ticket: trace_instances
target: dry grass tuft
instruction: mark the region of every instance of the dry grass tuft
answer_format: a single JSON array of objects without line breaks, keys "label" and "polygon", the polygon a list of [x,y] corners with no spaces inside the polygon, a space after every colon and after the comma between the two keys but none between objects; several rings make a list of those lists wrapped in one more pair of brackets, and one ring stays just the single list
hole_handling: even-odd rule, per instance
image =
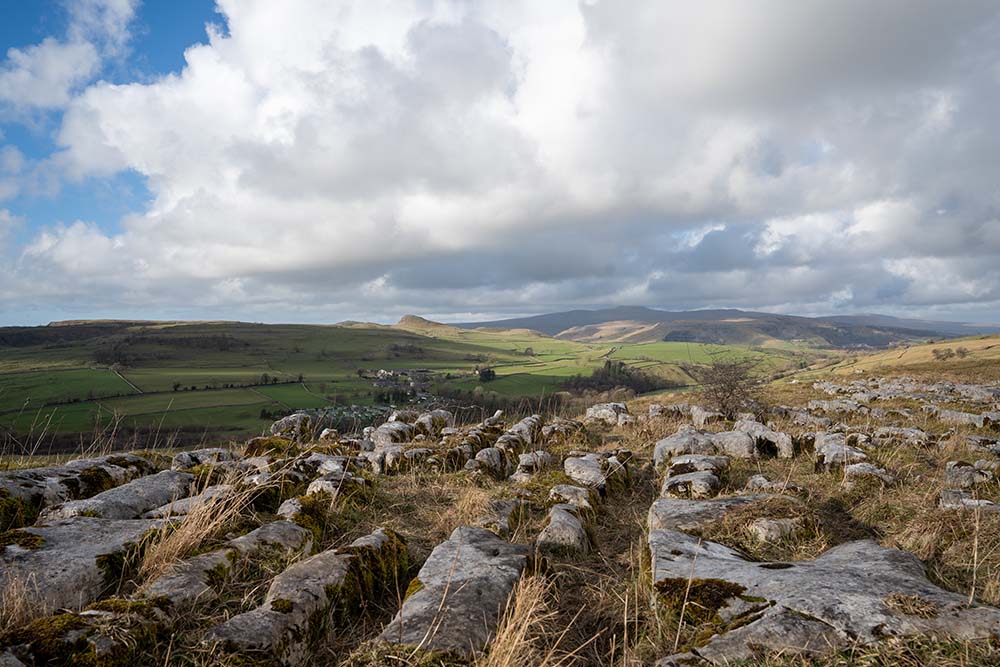
[{"label": "dry grass tuft", "polygon": [[147,582],[164,573],[172,564],[204,549],[206,545],[223,536],[244,520],[253,500],[261,492],[262,487],[235,487],[230,492],[210,499],[195,506],[190,513],[157,533],[147,544],[138,567],[138,581]]},{"label": "dry grass tuft", "polygon": [[12,578],[6,581],[2,590],[0,606],[0,636],[50,612],[39,599],[33,574],[26,578]]},{"label": "dry grass tuft", "polygon": [[555,622],[558,614],[553,610],[552,583],[541,576],[531,576],[520,580],[509,600],[488,653],[473,663],[474,667],[560,667],[571,664],[577,651],[568,653],[560,650],[560,646],[571,626],[560,628]]}]

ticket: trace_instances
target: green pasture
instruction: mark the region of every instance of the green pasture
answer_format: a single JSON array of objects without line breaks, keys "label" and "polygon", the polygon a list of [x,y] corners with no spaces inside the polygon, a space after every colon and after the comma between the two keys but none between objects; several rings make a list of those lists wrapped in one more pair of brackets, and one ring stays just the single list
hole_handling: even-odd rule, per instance
[{"label": "green pasture", "polygon": [[3,373],[0,377],[0,412],[21,409],[32,410],[48,403],[78,401],[117,395],[134,393],[134,389],[112,371],[107,369],[77,368],[73,369],[31,372]]}]

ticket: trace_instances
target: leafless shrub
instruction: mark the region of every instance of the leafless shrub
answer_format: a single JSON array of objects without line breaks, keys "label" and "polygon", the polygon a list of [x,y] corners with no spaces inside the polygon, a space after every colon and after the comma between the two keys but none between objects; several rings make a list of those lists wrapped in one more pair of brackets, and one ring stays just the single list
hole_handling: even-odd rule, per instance
[{"label": "leafless shrub", "polygon": [[755,373],[757,362],[751,359],[716,359],[709,365],[693,372],[701,385],[700,398],[711,408],[723,414],[727,419],[732,419],[742,412],[760,412],[763,402],[761,392],[762,378]]}]

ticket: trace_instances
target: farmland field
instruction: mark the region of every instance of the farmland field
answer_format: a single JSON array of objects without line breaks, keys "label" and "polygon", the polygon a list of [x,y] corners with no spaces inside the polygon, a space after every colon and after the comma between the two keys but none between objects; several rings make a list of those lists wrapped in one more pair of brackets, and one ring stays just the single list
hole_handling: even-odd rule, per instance
[{"label": "farmland field", "polygon": [[[267,325],[232,322],[99,322],[32,328],[18,333],[20,345],[0,346],[0,429],[13,433],[91,433],[112,423],[119,427],[152,431],[175,429],[196,430],[234,436],[260,433],[277,413],[339,405],[371,405],[387,401],[386,389],[410,387],[410,376],[422,378],[424,390],[436,392],[473,392],[509,398],[537,397],[559,392],[569,378],[586,377],[612,359],[679,385],[694,384],[688,369],[721,356],[753,357],[768,371],[790,368],[809,358],[809,353],[672,342],[624,344],[586,343],[563,340],[526,330],[462,329],[412,318],[394,326],[349,323],[337,326]],[[487,366],[496,372],[495,380],[481,383],[477,371]],[[379,380],[379,370],[394,380]]]}]

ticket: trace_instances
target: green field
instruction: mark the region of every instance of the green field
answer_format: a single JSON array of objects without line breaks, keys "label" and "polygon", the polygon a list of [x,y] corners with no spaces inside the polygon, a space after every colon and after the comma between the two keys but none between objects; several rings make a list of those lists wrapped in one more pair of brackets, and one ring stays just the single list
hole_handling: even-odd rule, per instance
[{"label": "green field", "polygon": [[[560,391],[569,377],[588,376],[611,358],[681,385],[694,383],[685,368],[733,355],[757,357],[763,368],[778,370],[795,366],[808,354],[786,350],[758,350],[677,342],[634,344],[589,344],[553,338],[525,330],[469,330],[434,324],[389,326],[354,324],[340,326],[270,325],[225,322],[185,323],[126,323],[104,322],[4,330],[11,345],[0,346],[0,428],[15,432],[91,433],[113,423],[123,427],[154,430],[202,428],[222,434],[259,434],[274,413],[340,404],[372,405],[384,395],[385,385],[376,386],[375,373],[382,368],[424,378],[427,390],[487,393],[509,398],[543,396]],[[494,368],[496,380],[481,384],[476,368]]]},{"label": "green field", "polygon": [[84,400],[135,393],[134,389],[114,372],[108,369],[78,368],[54,371],[4,373],[0,382],[0,411],[24,408],[28,410],[55,402],[64,402]]}]

